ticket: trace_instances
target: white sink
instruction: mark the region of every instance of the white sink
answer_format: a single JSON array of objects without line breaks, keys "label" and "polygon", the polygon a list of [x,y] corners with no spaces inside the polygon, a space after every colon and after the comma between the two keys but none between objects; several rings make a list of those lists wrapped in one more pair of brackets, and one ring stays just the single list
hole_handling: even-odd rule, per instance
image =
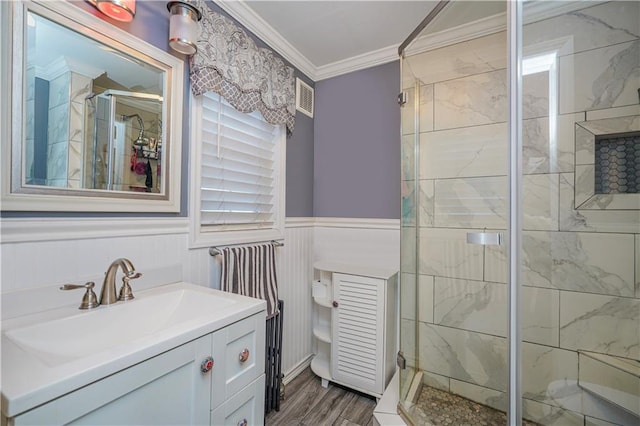
[{"label": "white sink", "polygon": [[6,337],[50,366],[56,366],[152,335],[227,307],[237,302],[232,299],[188,289],[176,289],[176,290],[143,298],[101,307],[92,311],[80,312],[75,315],[5,332]]},{"label": "white sink", "polygon": [[76,305],[3,320],[0,363],[2,380],[1,399],[2,414],[11,417],[136,364],[222,328],[248,316],[266,310],[266,301],[246,297],[185,283],[176,283],[138,292],[135,299],[84,311],[78,310]]}]

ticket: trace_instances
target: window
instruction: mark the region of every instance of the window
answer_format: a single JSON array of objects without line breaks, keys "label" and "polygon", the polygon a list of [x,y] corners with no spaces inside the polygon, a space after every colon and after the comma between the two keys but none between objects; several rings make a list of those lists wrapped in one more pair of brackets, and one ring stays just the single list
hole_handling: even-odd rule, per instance
[{"label": "window", "polygon": [[192,192],[191,211],[194,218],[191,222],[191,246],[198,247],[210,245],[252,242],[281,238],[284,219],[284,172],[285,134],[283,125],[273,125],[265,121],[259,111],[247,114],[238,111],[217,94],[206,93],[192,99],[194,108],[192,132],[191,155],[193,169],[191,174]]}]

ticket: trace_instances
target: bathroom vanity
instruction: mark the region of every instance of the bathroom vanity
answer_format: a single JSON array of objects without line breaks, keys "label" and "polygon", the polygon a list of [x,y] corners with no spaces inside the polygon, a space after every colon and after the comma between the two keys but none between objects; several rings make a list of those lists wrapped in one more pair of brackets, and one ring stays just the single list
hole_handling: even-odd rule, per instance
[{"label": "bathroom vanity", "polygon": [[158,287],[138,294],[134,300],[85,311],[70,307],[3,321],[2,329],[2,425],[57,424],[236,424],[241,425],[264,424],[264,363],[266,302],[185,283]]}]

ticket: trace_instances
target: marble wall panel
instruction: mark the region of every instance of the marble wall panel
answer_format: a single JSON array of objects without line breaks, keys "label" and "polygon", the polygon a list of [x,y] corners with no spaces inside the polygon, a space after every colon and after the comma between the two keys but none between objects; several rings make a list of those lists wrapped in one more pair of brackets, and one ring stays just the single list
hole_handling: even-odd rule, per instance
[{"label": "marble wall panel", "polygon": [[551,346],[559,346],[559,314],[560,292],[557,290],[532,287],[523,287],[521,304],[522,312],[522,339],[527,342],[536,343]]},{"label": "marble wall panel", "polygon": [[[508,271],[507,273],[508,263],[506,255],[508,244],[508,234],[504,231],[496,231],[498,232],[502,232],[505,239],[505,244],[498,246],[485,246],[484,271],[484,280],[491,282],[506,283],[508,279]],[[486,232],[495,232],[492,230],[486,230]]]},{"label": "marble wall panel", "polygon": [[400,267],[402,272],[415,273],[417,261],[416,256],[416,243],[417,233],[415,227],[400,227],[401,239],[401,245]]},{"label": "marble wall panel", "polygon": [[402,135],[401,151],[402,161],[402,172],[401,170],[403,180],[415,180],[415,136],[414,134]]},{"label": "marble wall panel", "polygon": [[506,69],[502,69],[457,79],[444,81],[434,85],[434,129],[439,130],[505,122],[507,109],[507,76]]},{"label": "marble wall panel", "polygon": [[[559,176],[556,174],[537,174],[523,176],[523,194],[522,198],[523,222],[523,230],[558,230],[559,216]],[[505,197],[509,196],[505,193]]]},{"label": "marble wall panel", "polygon": [[507,128],[506,123],[464,128],[420,134],[420,179],[464,177],[474,177],[506,175],[507,153]]},{"label": "marble wall panel", "polygon": [[556,406],[546,404],[528,399],[523,399],[523,403],[522,407],[523,417],[534,421],[541,425],[548,426],[584,426],[584,417],[579,413],[563,409]]},{"label": "marble wall panel", "polygon": [[638,29],[640,13],[637,2],[613,2],[589,7],[552,18],[525,25],[523,32],[523,43],[525,47],[547,42],[551,40],[570,40],[570,43],[564,44],[564,49],[559,51],[559,55],[566,55],[633,40],[640,37]]},{"label": "marble wall panel", "polygon": [[468,399],[472,400],[501,411],[506,412],[508,405],[508,397],[506,392],[498,391],[473,384],[453,379],[452,378],[450,387],[452,393],[456,394]]},{"label": "marble wall panel", "polygon": [[562,400],[567,397],[569,393],[577,391],[574,385],[578,378],[578,352],[529,343],[524,343],[522,347],[522,381],[523,397],[540,402],[558,406],[562,406]]},{"label": "marble wall panel", "polygon": [[57,180],[61,179],[66,180],[67,176],[68,154],[69,146],[67,142],[59,142],[61,143],[49,144],[47,148],[47,180]]},{"label": "marble wall panel", "polygon": [[82,103],[74,102],[70,104],[69,140],[71,141],[82,142],[84,138],[83,132],[84,128],[84,104]]},{"label": "marble wall panel", "polygon": [[598,210],[576,210],[574,203],[574,173],[561,173],[559,179],[560,196],[559,215],[559,226],[561,231],[607,232],[620,233],[636,233],[640,228],[640,210],[612,210],[608,211]]},{"label": "marble wall panel", "polygon": [[523,277],[525,285],[556,288],[565,290],[614,295],[632,296],[634,291],[633,278],[633,236],[621,234],[602,234],[567,232],[545,232],[525,231],[523,238],[523,250],[524,254]]},{"label": "marble wall panel", "polygon": [[92,78],[73,72],[71,73],[70,82],[71,86],[70,91],[70,101],[75,102],[84,103],[87,96],[91,94],[92,90]]},{"label": "marble wall panel", "polygon": [[450,380],[448,377],[436,374],[423,371],[422,382],[425,385],[438,389],[446,391],[450,391]]},{"label": "marble wall panel", "polygon": [[420,128],[416,129],[415,116],[415,99],[414,95],[415,91],[414,87],[406,90],[407,94],[407,101],[401,109],[402,135],[414,133],[417,129],[420,132],[433,131],[433,85],[420,85],[419,111],[418,122]]},{"label": "marble wall panel", "polygon": [[68,161],[68,166],[67,175],[68,179],[72,180],[79,181],[81,177],[82,167],[82,142],[69,142]]},{"label": "marble wall panel", "polygon": [[589,111],[586,112],[586,118],[583,120],[575,120],[578,121],[590,121],[615,118],[620,118],[640,115],[640,105],[631,105],[627,106],[612,108]]},{"label": "marble wall panel", "polygon": [[584,426],[618,426],[614,423],[613,423],[603,420],[591,417],[585,416],[585,421]]},{"label": "marble wall panel", "polygon": [[58,106],[67,105],[69,101],[70,97],[70,73],[66,73],[55,78],[49,82],[49,109],[52,109]]},{"label": "marble wall panel", "polygon": [[48,144],[54,144],[62,142],[69,142],[69,109],[68,105],[61,105],[49,110],[48,124],[49,122],[48,131]]},{"label": "marble wall panel", "polygon": [[599,109],[635,104],[638,102],[637,93],[638,82],[640,78],[640,41],[632,41],[563,57],[560,60],[559,85],[559,97],[560,113],[566,113]]},{"label": "marble wall panel", "polygon": [[[584,120],[584,114],[571,114],[567,115],[559,115],[554,118],[545,117],[523,120],[523,170],[525,174],[568,172],[573,172],[574,158],[574,126],[575,122]],[[553,119],[552,126],[550,126],[550,119]]]},{"label": "marble wall panel", "polygon": [[525,75],[523,78],[522,88],[523,104],[523,118],[526,119],[545,117],[549,115],[549,72],[540,72],[533,74]]},{"label": "marble wall panel", "polygon": [[419,202],[420,206],[419,215],[420,227],[430,227],[434,225],[434,208],[435,186],[435,181],[431,180],[421,180],[419,183],[420,194],[419,192]]},{"label": "marble wall panel", "polygon": [[488,72],[498,69],[506,69],[506,33],[505,31],[486,36],[408,57],[405,62],[412,73],[424,84],[434,83]]},{"label": "marble wall panel", "polygon": [[427,228],[421,228],[419,240],[420,248],[420,261],[419,270],[421,274],[445,277],[481,280],[483,279],[483,246],[466,244],[466,230]]},{"label": "marble wall panel", "polygon": [[435,281],[434,302],[434,323],[440,325],[499,336],[506,337],[507,329],[507,290],[504,284],[436,277]]},{"label": "marble wall panel", "polygon": [[640,300],[634,298],[616,297],[574,292],[562,292],[560,299],[560,343],[561,347],[574,350],[585,350],[636,359],[640,359]]},{"label": "marble wall panel", "polygon": [[401,283],[401,309],[400,309],[402,317],[406,319],[415,320],[416,304],[417,301],[418,317],[418,321],[433,323],[433,314],[434,306],[433,302],[434,286],[434,277],[426,275],[419,275],[416,283],[415,274],[403,273]]},{"label": "marble wall panel", "polygon": [[506,177],[483,177],[481,178],[447,179],[435,180],[435,205],[434,225],[438,227],[469,228],[495,228],[506,229],[507,218],[506,206],[507,184]]},{"label": "marble wall panel", "polygon": [[415,197],[415,185],[416,181],[410,180],[401,180],[401,222],[403,227],[414,226],[416,222]]},{"label": "marble wall panel", "polygon": [[506,341],[502,338],[478,333],[423,323],[419,323],[420,351],[421,364],[427,371],[492,389],[502,391],[506,390],[508,373],[507,364],[508,355]]}]

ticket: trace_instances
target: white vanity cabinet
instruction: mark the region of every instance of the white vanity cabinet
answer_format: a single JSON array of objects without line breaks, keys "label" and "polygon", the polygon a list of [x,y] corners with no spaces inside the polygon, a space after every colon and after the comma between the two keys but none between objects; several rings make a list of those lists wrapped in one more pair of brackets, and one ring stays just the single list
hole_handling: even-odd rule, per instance
[{"label": "white vanity cabinet", "polygon": [[[162,425],[262,425],[264,420],[265,313],[262,311],[209,334],[165,352],[97,381],[8,420],[8,426],[53,424],[96,425],[100,424],[119,425],[147,424]],[[209,371],[205,371],[208,356],[214,361]]]},{"label": "white vanity cabinet", "polygon": [[316,354],[311,365],[313,372],[322,378],[322,383],[325,387],[331,381],[380,398],[395,370],[397,329],[397,271],[381,268],[325,262],[319,262],[314,265],[314,279],[312,292],[314,299],[313,333],[315,338]]}]

